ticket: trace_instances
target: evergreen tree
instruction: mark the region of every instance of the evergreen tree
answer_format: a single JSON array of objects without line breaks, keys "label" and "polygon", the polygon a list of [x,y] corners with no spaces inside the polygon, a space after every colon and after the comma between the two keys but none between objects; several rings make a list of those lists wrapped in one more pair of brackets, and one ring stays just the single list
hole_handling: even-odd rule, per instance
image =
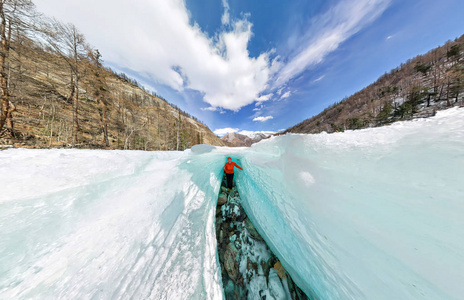
[{"label": "evergreen tree", "polygon": [[383,123],[389,120],[389,119],[392,115],[393,110],[392,105],[390,101],[387,101],[380,111],[377,116],[377,122],[379,123]]}]

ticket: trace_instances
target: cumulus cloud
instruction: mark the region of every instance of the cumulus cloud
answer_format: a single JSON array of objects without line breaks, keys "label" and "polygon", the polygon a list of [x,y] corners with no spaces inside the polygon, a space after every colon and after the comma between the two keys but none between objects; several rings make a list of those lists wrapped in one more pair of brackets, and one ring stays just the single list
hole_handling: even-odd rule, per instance
[{"label": "cumulus cloud", "polygon": [[234,133],[239,131],[239,128],[220,128],[222,129],[217,129],[213,131],[216,135],[221,137],[227,134],[228,133]]},{"label": "cumulus cloud", "polygon": [[319,63],[342,43],[381,15],[392,0],[342,0],[317,17],[301,31],[306,33],[296,38],[299,46],[285,57],[278,56],[274,49],[260,54],[256,57],[251,57],[248,51],[248,45],[252,36],[252,25],[247,14],[243,14],[241,19],[231,20],[228,0],[222,0],[224,11],[221,17],[222,27],[213,37],[208,36],[191,17],[184,0],[140,0],[136,1],[116,0],[84,0],[74,1],[52,0],[33,0],[39,10],[50,16],[54,16],[66,22],[74,23],[85,35],[91,44],[99,49],[107,63],[122,70],[128,69],[158,83],[166,85],[181,92],[187,89],[198,91],[203,95],[203,100],[212,107],[237,111],[241,108],[256,101],[261,102],[269,100],[272,96],[271,92],[281,96],[281,89],[291,80],[312,66]]},{"label": "cumulus cloud", "polygon": [[229,24],[230,20],[229,10],[230,8],[227,0],[223,0],[222,3],[224,7],[224,13],[221,18],[221,21],[223,25]]},{"label": "cumulus cloud", "polygon": [[[221,22],[228,25],[213,38],[208,36],[191,18],[183,0],[140,0],[136,1],[116,0],[87,0],[73,1],[51,0],[36,0],[37,8],[45,13],[75,24],[86,36],[91,44],[99,49],[108,63],[143,74],[155,81],[179,91],[190,89],[203,93],[205,102],[212,106],[237,111],[242,107],[252,103],[265,88],[270,76],[271,64],[268,51],[256,57],[250,57],[247,47],[252,35],[252,25],[244,14],[243,19],[230,22],[228,1],[223,0],[224,12]],[[96,30],[96,28],[105,28],[105,30]]]},{"label": "cumulus cloud", "polygon": [[254,121],[263,122],[267,121],[274,118],[272,117],[274,116],[269,116],[263,117],[265,116],[259,116],[261,117],[256,117],[252,120]]},{"label": "cumulus cloud", "polygon": [[262,95],[256,99],[259,102],[257,103],[267,101],[274,95],[272,93],[268,93],[270,94]]},{"label": "cumulus cloud", "polygon": [[392,0],[342,0],[323,14],[315,18],[305,31],[305,35],[296,38],[302,46],[296,49],[285,64],[280,69],[277,73],[273,85],[275,89],[279,87],[309,68],[323,61],[326,56],[338,48],[340,44],[352,36],[379,17],[389,5]]},{"label": "cumulus cloud", "polygon": [[288,91],[284,93],[280,98],[280,99],[284,99],[290,97],[291,93],[292,92]]},{"label": "cumulus cloud", "polygon": [[219,108],[215,107],[210,106],[212,107],[207,107],[201,108],[201,110],[206,111],[218,111],[218,109]]}]

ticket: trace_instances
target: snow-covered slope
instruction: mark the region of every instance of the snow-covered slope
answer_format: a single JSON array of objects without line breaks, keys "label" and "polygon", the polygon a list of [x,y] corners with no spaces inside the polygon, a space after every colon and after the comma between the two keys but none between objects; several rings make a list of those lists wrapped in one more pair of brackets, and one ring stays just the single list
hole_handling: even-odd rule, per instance
[{"label": "snow-covered slope", "polygon": [[245,135],[251,138],[254,142],[258,142],[263,139],[265,139],[277,133],[273,131],[240,131],[239,133],[243,135]]},{"label": "snow-covered slope", "polygon": [[464,234],[464,109],[454,108],[427,119],[398,123],[388,127],[333,134],[279,136],[265,140],[247,149],[219,148],[203,145],[184,152],[148,152],[73,150],[8,150],[0,152],[0,299],[56,298],[61,299],[117,298],[156,299],[222,299],[220,272],[217,264],[214,216],[219,183],[226,156],[231,155],[245,170],[236,172],[237,185],[248,215],[298,285],[314,299],[460,299],[464,293]]}]

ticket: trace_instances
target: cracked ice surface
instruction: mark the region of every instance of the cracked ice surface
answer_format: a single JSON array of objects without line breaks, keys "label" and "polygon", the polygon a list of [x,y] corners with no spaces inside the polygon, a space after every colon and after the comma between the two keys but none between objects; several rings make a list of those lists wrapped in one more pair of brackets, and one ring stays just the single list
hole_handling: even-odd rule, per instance
[{"label": "cracked ice surface", "polygon": [[247,214],[298,285],[314,299],[460,299],[464,293],[464,234],[464,108],[444,111],[432,118],[398,123],[386,127],[333,134],[289,135],[269,139],[247,148],[218,148],[204,145],[182,152],[104,151],[96,150],[35,150],[13,149],[0,152],[0,299],[6,299],[110,299],[221,299],[223,295],[216,251],[214,216],[222,171],[227,155],[240,159],[244,171],[236,171],[237,185]]}]

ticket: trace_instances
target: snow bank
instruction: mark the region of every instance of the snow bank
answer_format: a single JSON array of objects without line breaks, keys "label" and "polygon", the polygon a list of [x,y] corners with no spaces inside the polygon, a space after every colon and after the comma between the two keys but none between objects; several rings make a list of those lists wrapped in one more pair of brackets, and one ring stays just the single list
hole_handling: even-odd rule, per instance
[{"label": "snow bank", "polygon": [[223,295],[216,253],[214,217],[223,164],[228,154],[241,163],[244,171],[237,171],[237,185],[248,215],[299,286],[314,299],[458,299],[464,294],[464,234],[464,187],[464,109],[454,108],[427,119],[398,123],[388,127],[333,134],[305,135],[288,135],[269,139],[247,148],[218,148],[202,145],[183,152],[169,152],[9,149],[0,153],[0,299],[87,299],[91,298],[140,299],[221,299]]}]

